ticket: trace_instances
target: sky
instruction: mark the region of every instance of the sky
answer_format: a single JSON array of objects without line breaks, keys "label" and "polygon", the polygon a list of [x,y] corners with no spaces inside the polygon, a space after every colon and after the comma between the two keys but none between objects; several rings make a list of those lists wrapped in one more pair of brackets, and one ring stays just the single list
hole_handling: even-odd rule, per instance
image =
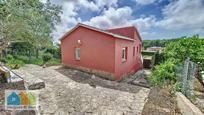
[{"label": "sky", "polygon": [[56,29],[51,34],[56,43],[59,39],[61,37],[78,23],[82,23],[99,28],[104,29],[121,27],[130,26],[134,26],[138,29],[141,36],[143,40],[152,39],[150,40],[159,39],[165,39],[176,38],[184,36],[191,36],[198,33],[202,37],[204,37],[204,0],[49,0],[54,4],[62,6],[61,22],[56,25]]}]

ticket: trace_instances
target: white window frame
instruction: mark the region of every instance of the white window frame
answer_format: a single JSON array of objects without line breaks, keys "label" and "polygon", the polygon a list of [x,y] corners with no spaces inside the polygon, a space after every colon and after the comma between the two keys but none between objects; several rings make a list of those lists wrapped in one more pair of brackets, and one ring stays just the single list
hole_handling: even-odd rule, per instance
[{"label": "white window frame", "polygon": [[76,60],[80,60],[80,48],[75,48],[75,58]]},{"label": "white window frame", "polygon": [[122,48],[122,62],[128,61],[127,60],[127,47],[123,47],[125,48]]}]

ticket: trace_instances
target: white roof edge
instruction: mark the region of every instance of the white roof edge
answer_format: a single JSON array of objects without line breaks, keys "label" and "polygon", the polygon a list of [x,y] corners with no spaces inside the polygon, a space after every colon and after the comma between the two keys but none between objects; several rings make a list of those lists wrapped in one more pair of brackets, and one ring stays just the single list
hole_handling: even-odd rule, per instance
[{"label": "white roof edge", "polygon": [[118,38],[131,41],[133,41],[135,40],[128,37],[116,34],[102,30],[101,30],[97,28],[93,27],[80,23],[79,22],[76,26],[62,36],[60,39],[61,40],[70,33],[80,26],[84,26],[83,27],[98,31],[102,33],[104,33],[112,36]]}]

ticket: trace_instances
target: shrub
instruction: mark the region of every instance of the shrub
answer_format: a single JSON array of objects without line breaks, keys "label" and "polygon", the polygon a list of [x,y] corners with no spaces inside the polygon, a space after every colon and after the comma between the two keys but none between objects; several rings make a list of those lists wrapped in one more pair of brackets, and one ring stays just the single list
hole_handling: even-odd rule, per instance
[{"label": "shrub", "polygon": [[52,58],[54,59],[49,60],[47,63],[47,64],[52,65],[59,65],[61,63],[60,59]]},{"label": "shrub", "polygon": [[173,95],[177,92],[181,92],[182,83],[180,82],[176,82],[176,83],[172,85],[171,90],[171,94],[173,94]]},{"label": "shrub", "polygon": [[18,69],[25,64],[23,61],[15,59],[8,61],[6,65],[12,69]]},{"label": "shrub", "polygon": [[196,35],[191,37],[185,38],[179,39],[179,40],[175,42],[171,42],[167,44],[164,50],[164,56],[166,59],[171,58],[173,58],[179,60],[181,62],[185,61],[188,58],[190,58],[190,60],[196,63],[200,62],[198,63],[202,64],[203,63],[204,65],[204,40],[200,38]]},{"label": "shrub", "polygon": [[50,53],[46,53],[42,55],[43,62],[45,63],[49,61],[53,58],[51,54]]},{"label": "shrub", "polygon": [[13,60],[13,56],[9,54],[6,56],[6,60]]},{"label": "shrub", "polygon": [[30,64],[31,63],[32,64],[39,65],[43,65],[43,61],[42,58],[40,58],[36,59],[31,60]]},{"label": "shrub", "polygon": [[171,84],[172,82],[176,82],[175,65],[176,67],[175,63],[176,63],[174,60],[170,59],[166,61],[165,62],[160,64],[160,65],[155,66],[154,71],[153,69],[151,77],[148,78],[148,80],[150,83],[150,84],[154,86],[159,85]]},{"label": "shrub", "polygon": [[17,59],[23,61],[25,63],[29,63],[29,57],[25,56],[23,56],[19,55],[21,56],[16,56]]},{"label": "shrub", "polygon": [[50,48],[46,48],[45,53],[49,53],[53,55],[54,58],[60,58],[60,48],[58,47],[48,47]]}]

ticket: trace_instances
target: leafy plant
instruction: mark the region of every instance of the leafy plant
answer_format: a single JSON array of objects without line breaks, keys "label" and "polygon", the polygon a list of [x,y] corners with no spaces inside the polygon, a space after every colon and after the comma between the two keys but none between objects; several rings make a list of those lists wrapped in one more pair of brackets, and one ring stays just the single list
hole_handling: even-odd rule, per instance
[{"label": "leafy plant", "polygon": [[13,60],[13,56],[9,54],[6,56],[6,60]]},{"label": "leafy plant", "polygon": [[12,69],[18,69],[25,64],[23,61],[15,59],[11,60],[10,60],[5,64]]},{"label": "leafy plant", "polygon": [[164,47],[164,51],[160,56],[162,61],[160,61],[160,65],[155,66],[155,67],[153,70],[152,75],[149,79],[150,83],[153,85],[162,85],[168,83],[172,83],[170,82],[176,83],[177,79],[176,78],[175,71],[176,73],[175,67],[181,64],[182,64],[182,62],[189,57],[191,61],[192,61],[201,65],[204,63],[204,40],[199,38],[196,34],[195,36],[189,37],[183,37],[176,40],[169,41],[165,43],[166,45],[165,49]]},{"label": "leafy plant", "polygon": [[62,62],[58,59],[54,58],[50,60],[47,62],[47,64],[52,65],[58,65]]},{"label": "leafy plant", "polygon": [[170,59],[166,61],[165,62],[160,64],[160,65],[155,66],[155,68],[153,69],[151,77],[148,78],[148,80],[150,83],[150,84],[154,86],[159,85],[171,84],[176,82],[175,66],[176,62],[172,59]]},{"label": "leafy plant", "polygon": [[195,36],[192,37],[179,39],[179,40],[175,42],[171,42],[167,44],[165,49],[164,50],[164,55],[166,59],[173,58],[181,62],[182,62],[189,57],[191,61],[196,62],[194,63],[198,63],[199,62],[200,64],[204,63],[204,40],[199,38],[199,37],[195,35]]},{"label": "leafy plant", "polygon": [[46,53],[42,55],[42,57],[44,64],[49,61],[53,58],[52,55],[53,54],[47,53]]},{"label": "leafy plant", "polygon": [[54,58],[60,58],[60,48],[56,46],[54,46],[46,48],[45,53],[49,53],[53,55]]},{"label": "leafy plant", "polygon": [[16,57],[16,59],[23,61],[25,63],[29,63],[29,57],[20,55],[14,57]]},{"label": "leafy plant", "polygon": [[42,58],[40,58],[36,59],[31,60],[30,64],[31,63],[32,64],[39,65],[43,65],[43,61]]},{"label": "leafy plant", "polygon": [[171,92],[171,94],[175,94],[177,92],[181,92],[182,83],[180,82],[176,82],[176,83],[172,85]]}]

